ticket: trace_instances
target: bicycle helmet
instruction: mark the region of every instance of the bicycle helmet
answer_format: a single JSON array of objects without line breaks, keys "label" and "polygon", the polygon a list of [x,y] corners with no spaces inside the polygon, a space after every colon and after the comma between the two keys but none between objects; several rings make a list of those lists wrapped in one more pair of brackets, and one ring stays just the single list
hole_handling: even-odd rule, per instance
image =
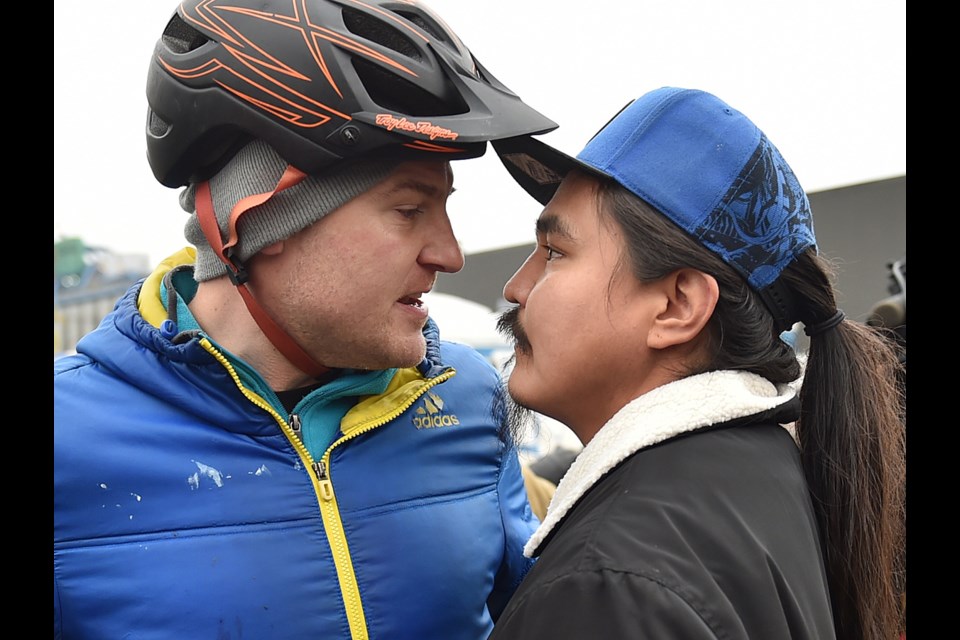
[{"label": "bicycle helmet", "polygon": [[437,15],[421,3],[405,0],[187,0],[178,7],[157,43],[148,73],[147,157],[156,179],[167,187],[179,187],[209,179],[245,144],[256,137],[269,143],[289,164],[310,175],[342,160],[377,152],[458,159],[482,156],[489,140],[549,132],[559,126],[529,106],[488,72]]}]

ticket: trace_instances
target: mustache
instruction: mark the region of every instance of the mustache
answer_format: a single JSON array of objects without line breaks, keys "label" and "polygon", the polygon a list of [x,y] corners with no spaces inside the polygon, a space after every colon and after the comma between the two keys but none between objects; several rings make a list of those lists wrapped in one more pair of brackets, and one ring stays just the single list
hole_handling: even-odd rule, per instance
[{"label": "mustache", "polygon": [[513,342],[514,346],[522,353],[529,354],[532,349],[528,338],[519,318],[519,307],[515,306],[504,311],[499,315],[496,325],[496,330],[504,337]]}]

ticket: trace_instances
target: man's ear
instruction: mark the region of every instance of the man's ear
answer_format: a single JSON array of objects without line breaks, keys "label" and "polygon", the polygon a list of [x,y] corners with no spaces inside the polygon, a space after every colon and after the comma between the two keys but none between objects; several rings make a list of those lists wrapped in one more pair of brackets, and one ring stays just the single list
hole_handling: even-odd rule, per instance
[{"label": "man's ear", "polygon": [[284,245],[284,241],[281,240],[265,247],[258,252],[267,255],[278,255],[283,252]]},{"label": "man's ear", "polygon": [[648,335],[648,346],[657,349],[686,344],[696,339],[707,324],[716,306],[719,296],[719,288],[716,280],[713,276],[692,268],[683,268],[672,273],[657,283],[666,297],[666,308],[657,315]]}]

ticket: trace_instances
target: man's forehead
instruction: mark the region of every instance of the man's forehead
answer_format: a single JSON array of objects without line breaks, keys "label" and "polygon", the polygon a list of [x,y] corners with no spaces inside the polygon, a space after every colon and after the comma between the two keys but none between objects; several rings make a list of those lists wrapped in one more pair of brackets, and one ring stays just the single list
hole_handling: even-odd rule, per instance
[{"label": "man's forehead", "polygon": [[597,197],[598,179],[575,170],[567,174],[554,196],[546,205],[536,223],[536,231],[538,235],[551,235],[573,240],[587,231],[583,225],[591,225],[601,218]]},{"label": "man's forehead", "polygon": [[453,177],[453,170],[450,162],[437,160],[409,160],[398,163],[392,174],[396,174],[434,176],[445,180],[452,181]]},{"label": "man's forehead", "polygon": [[450,163],[445,161],[407,161],[399,164],[380,185],[383,191],[388,194],[403,189],[413,189],[429,195],[449,195],[453,186],[453,172]]}]

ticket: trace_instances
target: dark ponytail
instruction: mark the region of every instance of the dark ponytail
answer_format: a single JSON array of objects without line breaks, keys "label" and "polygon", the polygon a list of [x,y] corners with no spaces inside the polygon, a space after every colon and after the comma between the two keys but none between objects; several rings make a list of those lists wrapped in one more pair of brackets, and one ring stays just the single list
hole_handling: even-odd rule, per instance
[{"label": "dark ponytail", "polygon": [[[804,468],[816,510],[825,552],[837,633],[840,638],[895,638],[901,626],[900,597],[904,590],[905,506],[905,405],[900,381],[902,365],[893,344],[874,328],[846,320],[835,327],[812,336],[801,391],[801,414],[796,427]],[[813,252],[802,255],[782,274],[791,289],[807,302],[807,326],[829,317],[837,310],[827,263]]]}]

